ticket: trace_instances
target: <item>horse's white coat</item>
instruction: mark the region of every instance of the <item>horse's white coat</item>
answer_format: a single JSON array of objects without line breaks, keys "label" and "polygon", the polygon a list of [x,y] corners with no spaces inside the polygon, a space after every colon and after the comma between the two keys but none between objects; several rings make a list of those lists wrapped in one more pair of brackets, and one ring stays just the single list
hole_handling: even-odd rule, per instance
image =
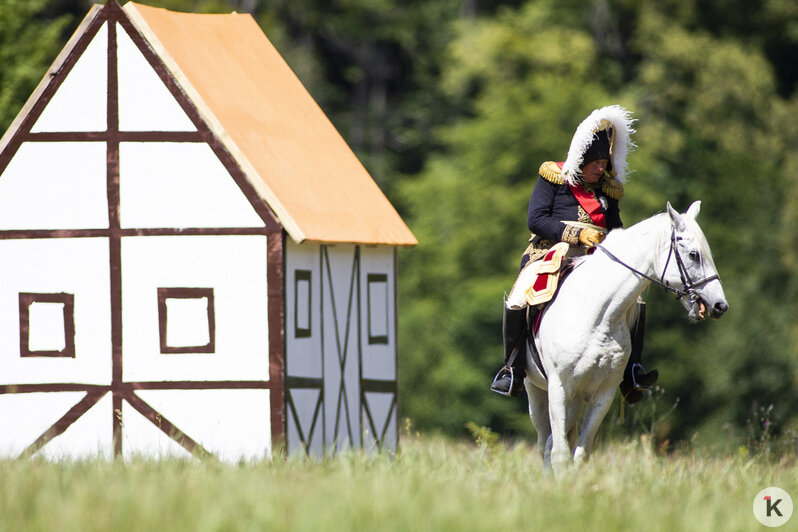
[{"label": "horse's white coat", "polygon": [[[535,342],[548,378],[545,382],[528,353],[525,385],[529,399],[531,420],[538,434],[538,442],[546,467],[562,468],[571,458],[578,463],[586,459],[599,426],[607,412],[622,378],[631,349],[630,325],[634,324],[637,299],[650,282],[613,261],[599,250],[583,260],[561,287],[558,295],[545,312]],[[668,206],[668,213],[656,215],[629,228],[611,231],[604,244],[606,248],[629,265],[655,278],[659,278],[668,263],[663,279],[679,289],[682,285],[674,256],[668,261],[671,231],[675,226],[678,250],[692,279],[698,281],[716,273],[707,242],[695,219],[700,209],[700,202],[695,202],[683,216]],[[728,307],[720,281],[715,279],[695,289],[703,302],[682,300],[691,321],[698,321],[702,302],[712,317],[719,318]],[[584,416],[580,429],[576,423],[584,408]],[[691,250],[700,253],[696,261],[690,257]]]}]

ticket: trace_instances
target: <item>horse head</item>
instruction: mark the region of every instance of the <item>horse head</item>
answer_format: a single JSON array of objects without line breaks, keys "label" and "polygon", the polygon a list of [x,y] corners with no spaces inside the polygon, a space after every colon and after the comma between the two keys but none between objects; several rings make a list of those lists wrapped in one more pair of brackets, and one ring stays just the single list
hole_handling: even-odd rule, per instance
[{"label": "horse head", "polygon": [[700,211],[701,201],[695,201],[684,214],[679,214],[668,202],[667,209],[671,222],[671,235],[665,253],[666,259],[663,268],[662,280],[673,287],[681,287],[679,300],[688,312],[688,319],[692,322],[703,320],[707,315],[714,319],[719,319],[729,308],[706,238],[695,219]]}]

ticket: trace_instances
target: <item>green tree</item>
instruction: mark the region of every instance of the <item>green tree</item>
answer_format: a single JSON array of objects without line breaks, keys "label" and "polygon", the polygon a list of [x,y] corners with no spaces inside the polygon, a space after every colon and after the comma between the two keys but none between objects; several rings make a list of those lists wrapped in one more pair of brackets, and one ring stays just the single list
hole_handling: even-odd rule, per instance
[{"label": "green tree", "polygon": [[661,13],[650,10],[642,12],[634,41],[642,57],[637,78],[627,89],[635,96],[640,122],[639,149],[639,177],[627,189],[632,202],[641,202],[638,212],[651,211],[668,199],[683,209],[694,199],[704,199],[700,221],[712,247],[732,309],[723,321],[688,329],[675,337],[674,331],[683,326],[678,306],[662,304],[653,305],[649,353],[664,368],[663,381],[670,392],[683,398],[677,413],[675,436],[686,437],[704,425],[709,433],[727,420],[743,427],[754,404],[775,404],[777,415],[786,421],[798,404],[791,375],[796,373],[786,343],[794,306],[785,295],[789,279],[779,260],[782,246],[780,213],[784,208],[789,147],[797,140],[785,123],[787,104],[779,97],[772,67],[761,52],[734,39],[719,38],[702,31],[685,31]]},{"label": "green tree", "polygon": [[46,0],[4,0],[0,5],[0,130],[5,131],[42,78],[47,67],[53,60],[63,45],[62,35],[70,20],[69,16],[60,16],[53,20],[41,20],[37,18],[46,5]]},{"label": "green tree", "polygon": [[455,124],[439,129],[438,137],[445,148],[431,156],[422,174],[401,184],[400,196],[420,246],[401,255],[402,279],[400,285],[403,390],[424,390],[424,394],[405,393],[402,400],[404,409],[423,429],[438,429],[456,435],[469,420],[503,429],[530,431],[520,402],[512,403],[487,391],[492,374],[502,361],[501,334],[502,296],[512,285],[528,235],[525,225],[526,206],[542,160],[562,160],[573,130],[580,119],[609,97],[602,87],[604,72],[599,68],[590,33],[575,27],[562,26],[556,2],[535,2],[519,10],[503,10],[495,17],[460,21],[441,80],[447,95],[457,102],[463,115]]},{"label": "green tree", "polygon": [[316,99],[383,189],[390,192],[398,172],[417,172],[433,146],[431,128],[448,116],[446,101],[435,88],[440,65],[439,57],[451,37],[450,23],[459,15],[460,0],[421,1],[375,0],[348,0],[333,3],[314,0],[297,0],[263,4],[257,11],[258,20]]},{"label": "green tree", "polygon": [[[498,15],[460,22],[440,82],[460,112],[453,124],[435,131],[442,149],[430,156],[423,172],[401,185],[401,199],[421,245],[403,254],[401,273],[403,390],[424,390],[404,395],[403,405],[420,426],[457,433],[467,419],[505,432],[528,431],[528,422],[519,413],[523,403],[490,396],[486,384],[500,361],[501,294],[510,288],[527,234],[524,224],[527,200],[542,160],[563,160],[574,126],[593,108],[615,102],[631,108],[638,119],[637,149],[629,158],[633,172],[621,210],[627,226],[664,209],[666,200],[683,210],[695,199],[704,199],[700,221],[713,250],[732,309],[723,321],[688,327],[682,307],[656,289],[649,290],[649,321],[646,356],[649,367],[659,366],[668,398],[681,400],[675,416],[662,427],[661,438],[689,438],[696,430],[713,438],[724,421],[743,429],[757,405],[773,404],[776,417],[785,424],[796,423],[795,365],[789,340],[795,309],[786,289],[791,282],[783,261],[795,262],[794,255],[783,251],[786,235],[781,215],[787,204],[789,170],[796,164],[789,154],[797,138],[771,62],[755,41],[701,28],[698,6],[674,10],[667,4],[644,3],[636,7],[600,3],[586,7],[552,2],[530,2],[516,10],[499,10]],[[627,9],[622,19],[610,9]]]}]

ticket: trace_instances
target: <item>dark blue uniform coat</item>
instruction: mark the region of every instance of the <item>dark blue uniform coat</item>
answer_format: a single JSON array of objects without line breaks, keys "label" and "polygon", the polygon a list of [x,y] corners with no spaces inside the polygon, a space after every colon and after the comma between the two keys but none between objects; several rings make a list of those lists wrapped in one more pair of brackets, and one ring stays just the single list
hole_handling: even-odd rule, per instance
[{"label": "dark blue uniform coat", "polygon": [[[530,197],[528,215],[528,226],[531,232],[530,243],[522,258],[521,268],[530,260],[536,260],[545,254],[547,250],[557,242],[564,241],[572,245],[578,245],[578,229],[563,222],[570,221],[594,224],[589,215],[582,207],[567,184],[556,184],[540,176]],[[611,197],[602,190],[602,181],[593,186],[585,184],[584,189],[593,195],[601,203],[607,229],[611,230],[623,226],[620,215],[618,200]]]}]

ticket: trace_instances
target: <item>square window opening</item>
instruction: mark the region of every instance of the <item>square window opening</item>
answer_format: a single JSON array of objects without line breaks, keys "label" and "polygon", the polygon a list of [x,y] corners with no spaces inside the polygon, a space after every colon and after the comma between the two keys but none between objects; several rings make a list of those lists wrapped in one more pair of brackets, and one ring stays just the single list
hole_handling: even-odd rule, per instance
[{"label": "square window opening", "polygon": [[74,294],[60,293],[19,293],[19,304],[20,357],[56,357],[75,358]]},{"label": "square window opening", "polygon": [[160,347],[162,354],[203,353],[215,353],[215,322],[214,293],[212,288],[158,288],[158,308]]}]

